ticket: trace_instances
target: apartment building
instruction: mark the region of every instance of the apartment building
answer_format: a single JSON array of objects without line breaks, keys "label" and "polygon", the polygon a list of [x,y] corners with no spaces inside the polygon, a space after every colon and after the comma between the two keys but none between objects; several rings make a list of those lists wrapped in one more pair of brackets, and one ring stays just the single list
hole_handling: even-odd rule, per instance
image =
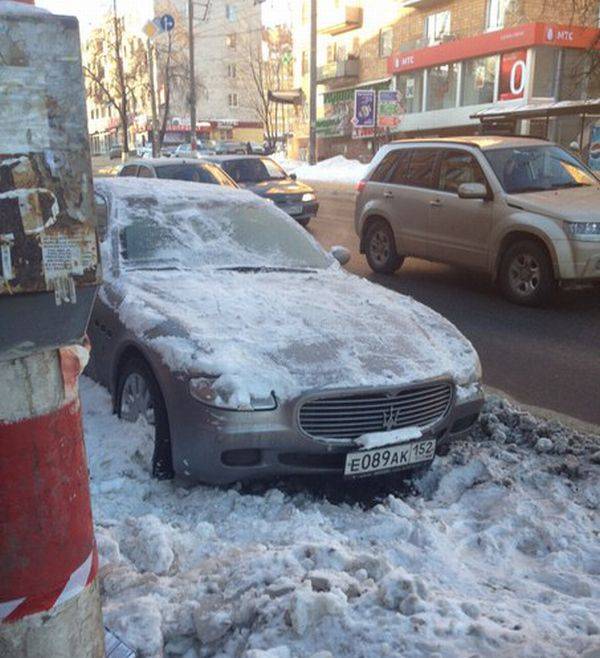
[{"label": "apartment building", "polygon": [[[475,132],[480,127],[474,113],[493,107],[512,107],[525,104],[600,96],[597,71],[590,75],[590,55],[598,41],[598,0],[579,2],[548,0],[337,0],[320,4],[318,22],[318,67],[319,103],[317,132],[320,159],[339,154],[368,159],[381,141],[402,136],[448,135]],[[358,129],[352,124],[356,89],[398,89],[402,107],[397,127],[384,131]],[[310,0],[299,2],[293,18],[296,85],[308,90]],[[565,117],[552,126],[553,137],[564,143],[576,138],[581,128],[575,117]],[[296,155],[302,155],[306,147],[308,127],[303,116],[296,126]]]},{"label": "apartment building", "polygon": [[[249,0],[195,0],[195,60],[197,91],[197,117],[200,130],[205,137],[215,139],[232,139],[242,141],[263,141],[263,125],[257,110],[257,88],[251,77],[250,63],[258,61],[262,56],[262,22],[261,5]],[[155,15],[171,14],[175,19],[174,38],[187,42],[188,16],[188,0],[155,0]],[[174,120],[173,130],[189,125],[189,97],[186,88],[175,91],[170,114]],[[159,80],[159,87],[164,85],[164,81]]]}]

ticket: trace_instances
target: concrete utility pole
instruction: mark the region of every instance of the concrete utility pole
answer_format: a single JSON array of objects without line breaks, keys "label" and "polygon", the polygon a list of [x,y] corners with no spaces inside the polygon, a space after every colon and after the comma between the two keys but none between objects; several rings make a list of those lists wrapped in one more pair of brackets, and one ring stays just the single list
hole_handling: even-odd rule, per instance
[{"label": "concrete utility pole", "polygon": [[310,79],[309,102],[309,164],[314,165],[317,161],[317,144],[316,133],[317,111],[317,0],[311,0],[310,46]]},{"label": "concrete utility pole", "polygon": [[189,92],[190,98],[190,112],[191,134],[191,150],[196,152],[197,148],[196,126],[197,127],[196,105],[197,99],[195,71],[195,46],[194,23],[194,0],[188,0],[188,17],[189,23],[188,27],[190,72],[190,88]]},{"label": "concrete utility pole", "polygon": [[156,96],[155,72],[154,48],[150,37],[147,41],[148,57],[149,80],[150,86],[152,121],[152,154],[154,158],[158,157],[158,118]]}]

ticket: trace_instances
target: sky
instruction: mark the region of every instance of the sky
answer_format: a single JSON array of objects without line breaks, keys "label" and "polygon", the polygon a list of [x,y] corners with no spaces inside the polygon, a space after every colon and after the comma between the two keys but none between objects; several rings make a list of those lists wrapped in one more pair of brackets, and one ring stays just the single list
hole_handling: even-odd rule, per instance
[{"label": "sky", "polygon": [[[97,0],[93,1],[87,0],[36,0],[36,5],[57,14],[74,15],[79,18],[83,38],[93,25],[98,23],[100,18],[111,4],[111,0]],[[290,0],[266,0],[264,9],[265,23],[276,22],[281,22],[281,17],[288,14]],[[146,5],[149,16],[153,4],[152,0],[119,0],[119,6],[126,12],[129,5],[141,11]],[[253,0],[244,0],[248,3]]]}]

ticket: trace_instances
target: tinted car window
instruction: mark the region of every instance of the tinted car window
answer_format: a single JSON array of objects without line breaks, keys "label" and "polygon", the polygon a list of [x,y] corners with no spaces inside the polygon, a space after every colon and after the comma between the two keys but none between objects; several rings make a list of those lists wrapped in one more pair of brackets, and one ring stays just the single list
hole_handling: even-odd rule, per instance
[{"label": "tinted car window", "polygon": [[454,193],[458,193],[458,187],[464,183],[476,183],[487,184],[484,174],[474,156],[466,151],[450,150],[443,153],[440,166],[439,183],[439,189],[443,191]]},{"label": "tinted car window", "polygon": [[376,182],[384,182],[387,180],[390,173],[397,161],[398,157],[398,151],[392,151],[385,156],[382,161],[371,176],[371,181]]},{"label": "tinted car window", "polygon": [[267,158],[239,158],[232,160],[228,160],[221,163],[222,167],[236,183],[258,183],[270,180],[284,180],[288,177],[283,169],[275,162]]},{"label": "tinted car window", "polygon": [[137,172],[137,166],[135,165],[130,165],[123,167],[119,175],[123,177],[135,177]]},{"label": "tinted car window", "polygon": [[147,178],[153,178],[153,176],[152,172],[148,167],[142,166],[141,166],[138,173],[138,177]]},{"label": "tinted car window", "polygon": [[395,166],[390,178],[390,182],[394,184],[404,185],[408,184],[408,178],[409,168],[412,151],[411,149],[401,149],[395,152],[396,158]]},{"label": "tinted car window", "polygon": [[430,188],[434,187],[434,183],[435,167],[439,152],[437,149],[422,148],[413,150],[410,162],[406,185],[424,188]]},{"label": "tinted car window", "polygon": [[158,178],[212,184],[220,184],[208,168],[200,164],[174,164],[157,167],[157,174]]}]

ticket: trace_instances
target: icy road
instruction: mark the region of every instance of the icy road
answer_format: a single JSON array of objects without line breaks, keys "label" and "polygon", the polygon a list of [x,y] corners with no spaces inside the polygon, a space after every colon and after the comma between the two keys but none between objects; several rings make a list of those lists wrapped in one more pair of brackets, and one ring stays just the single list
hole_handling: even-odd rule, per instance
[{"label": "icy road", "polygon": [[469,440],[455,446],[448,457],[438,460],[410,494],[405,487],[361,505],[348,500],[334,503],[309,488],[267,488],[259,493],[152,481],[147,469],[149,444],[143,427],[126,425],[111,415],[108,393],[84,377],[82,388],[106,623],[143,657],[294,658],[462,658],[475,656],[500,658],[600,657],[600,436],[582,436],[553,423],[538,420],[497,400],[489,400],[482,421]]}]

